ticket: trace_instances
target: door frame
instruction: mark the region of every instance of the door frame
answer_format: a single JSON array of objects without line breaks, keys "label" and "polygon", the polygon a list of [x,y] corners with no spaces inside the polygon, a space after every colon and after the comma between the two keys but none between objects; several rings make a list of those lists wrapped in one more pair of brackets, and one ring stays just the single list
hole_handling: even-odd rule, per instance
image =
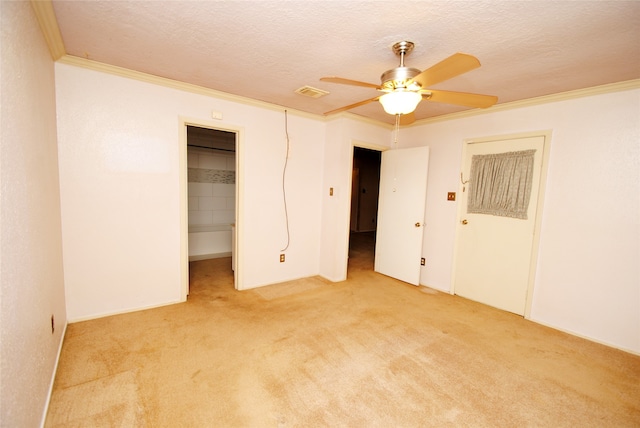
[{"label": "door frame", "polygon": [[234,288],[242,290],[243,266],[241,254],[242,248],[242,229],[243,195],[243,177],[242,173],[244,165],[243,159],[244,147],[243,139],[244,135],[243,128],[230,125],[222,125],[218,122],[194,118],[179,116],[179,175],[180,227],[180,300],[186,302],[189,290],[189,266],[188,243],[188,190],[187,139],[187,126],[192,126],[235,133],[236,137],[235,152],[236,181],[235,188],[235,237],[232,241],[235,248],[231,248],[235,258],[234,280]]},{"label": "door frame", "polygon": [[351,205],[353,185],[353,173],[354,151],[356,146],[357,147],[382,152],[392,149],[391,147],[352,139],[349,150],[349,165],[348,186],[349,192],[348,205],[348,209],[346,213],[347,219],[347,226],[345,240],[344,239],[345,247],[345,255],[346,255],[344,267],[344,279],[347,279],[348,264],[351,226],[350,221],[352,213],[351,210]]},{"label": "door frame", "polygon": [[[521,133],[466,139],[463,142],[462,154],[460,166],[460,171],[464,171],[464,164],[469,145],[477,143],[487,143],[497,141],[536,137],[542,137],[544,138],[539,187],[535,217],[531,256],[529,263],[529,274],[528,276],[524,318],[530,319],[537,265],[538,253],[540,238],[540,231],[542,222],[543,206],[547,177],[552,130],[544,130]],[[461,237],[461,221],[465,214],[463,210],[462,204],[457,204],[456,225],[452,264],[451,285],[451,290],[450,294],[455,294],[456,274],[456,269],[458,253]],[[464,184],[460,178],[458,185],[458,192],[462,192]]]}]

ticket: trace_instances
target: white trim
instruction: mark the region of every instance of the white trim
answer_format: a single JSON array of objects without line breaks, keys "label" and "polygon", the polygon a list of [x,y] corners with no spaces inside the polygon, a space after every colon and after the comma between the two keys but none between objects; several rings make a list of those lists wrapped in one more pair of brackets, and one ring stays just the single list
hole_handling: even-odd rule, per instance
[{"label": "white trim", "polygon": [[344,277],[331,277],[324,275],[317,275],[320,277],[328,281],[336,283],[344,281],[348,278]]},{"label": "white trim", "polygon": [[640,89],[640,79],[619,82],[581,89],[531,98],[505,103],[498,104],[486,109],[475,109],[429,118],[418,120],[410,126],[420,125],[475,116],[485,114],[550,103],[603,94],[636,89]]},{"label": "white trim", "polygon": [[111,316],[137,312],[152,309],[159,308],[176,304],[180,303],[184,303],[184,300],[175,300],[158,304],[139,307],[115,311],[111,311],[94,314],[88,316],[68,319],[68,323],[71,324],[98,319]]},{"label": "white trim", "polygon": [[351,140],[351,166],[353,166],[353,158],[354,148],[357,147],[376,151],[383,152],[391,149],[391,147],[378,144],[369,143],[357,140]]},{"label": "white trim", "polygon": [[[329,116],[318,115],[274,104],[234,95],[200,86],[136,71],[67,54],[56,60],[61,63],[116,75],[184,91],[222,99],[271,110],[279,110],[286,109],[289,113],[317,120],[328,121],[345,118],[384,127],[388,129],[394,129],[393,125],[389,123],[372,119],[349,112],[343,112]],[[486,109],[472,109],[419,120],[408,126],[415,126],[509,110],[543,104],[602,94],[635,89],[640,89],[640,79],[613,83],[569,91],[504,103],[498,104]]]},{"label": "white trim", "polygon": [[394,130],[396,125],[385,122],[380,121],[346,111],[344,111],[339,113],[328,116],[320,116],[316,117],[327,122],[330,121],[343,118],[349,119],[360,122],[370,124],[370,125],[381,126],[390,130]]},{"label": "white trim", "polygon": [[606,346],[612,348],[635,355],[640,356],[640,352],[636,351],[632,349],[626,348],[616,344],[598,339],[593,337],[578,333],[569,329],[562,328],[557,326],[534,319],[529,319],[529,321],[533,322],[538,324],[573,336]]},{"label": "white trim", "polygon": [[188,235],[189,231],[188,220],[188,165],[187,142],[187,121],[179,116],[179,144],[178,148],[179,152],[178,170],[179,178],[179,207],[180,253],[180,302],[186,301],[189,293],[189,264]]},{"label": "white trim", "polygon": [[533,295],[537,266],[543,214],[549,161],[552,132],[551,129],[534,134],[544,136],[544,142],[538,192],[538,197],[536,209],[536,214],[532,244],[531,260],[530,262],[524,318],[530,320],[533,301]]},{"label": "white trim", "polygon": [[347,279],[348,269],[348,259],[350,239],[350,227],[351,205],[353,178],[354,149],[357,147],[383,152],[391,149],[391,147],[378,144],[352,139],[350,144],[350,148],[348,168],[348,180],[346,187],[348,190],[348,197],[346,205],[346,210],[342,217],[347,219],[343,223],[347,226],[343,232],[344,236],[343,245],[343,249],[345,256],[343,271],[344,275],[336,279],[331,278],[327,278],[334,282],[343,281]]},{"label": "white trim", "polygon": [[224,92],[196,85],[132,70],[125,68],[70,55],[65,55],[58,60],[59,63],[70,65],[127,78],[183,91],[216,98],[252,106],[270,110],[281,111],[286,108],[288,113],[317,120],[323,120],[324,116],[309,113],[287,107],[261,101]]},{"label": "white trim", "polygon": [[291,114],[325,122],[342,118],[347,118],[361,122],[384,127],[389,129],[393,129],[394,125],[369,118],[349,112],[344,112],[328,116],[310,113],[278,105],[236,95],[180,81],[153,75],[75,56],[66,54],[59,58],[57,62],[105,73],[141,81],[183,91],[230,101],[271,110],[281,111],[285,109]]},{"label": "white trim", "polygon": [[65,55],[66,51],[51,0],[31,0],[31,5],[34,11],[42,33],[45,39],[53,60],[56,61]]},{"label": "white trim", "polygon": [[243,158],[244,148],[244,128],[226,124],[215,121],[179,116],[180,135],[179,140],[180,210],[180,272],[181,280],[180,293],[182,301],[186,301],[189,288],[189,274],[188,235],[189,231],[188,222],[187,141],[187,126],[194,126],[229,132],[233,132],[236,136],[236,149],[235,153],[236,173],[235,196],[235,230],[236,234],[232,251],[234,255],[234,287],[239,290],[244,289],[243,278],[242,250],[241,246],[243,229],[241,217],[244,204],[243,200],[244,196],[243,185],[244,181],[242,172],[244,164]]},{"label": "white trim", "polygon": [[245,288],[244,283],[243,244],[244,246],[244,187],[245,145],[244,141],[245,135],[244,128],[239,127],[234,129],[236,136],[236,150],[235,163],[236,167],[235,212],[235,222],[233,227],[235,231],[235,235],[232,234],[233,245],[232,246],[232,266],[234,273],[234,288],[241,291]]},{"label": "white trim", "polygon": [[51,378],[48,390],[47,398],[44,406],[42,418],[41,419],[40,428],[44,428],[48,414],[50,404],[54,385],[57,374],[60,358],[67,329],[69,322],[67,321],[64,326],[64,328],[61,335],[57,353]]},{"label": "white trim", "polygon": [[[32,0],[31,4],[52,56],[54,60],[63,63],[105,72],[196,93],[243,103],[270,109],[282,110],[282,106],[233,95],[190,84],[135,71],[67,54],[52,5],[51,0]],[[467,117],[541,104],[607,93],[640,88],[640,79],[618,82],[531,98],[522,100],[498,104],[488,109],[475,109],[419,120],[408,126],[413,126]],[[343,117],[393,128],[392,124],[368,118],[348,112],[344,112],[326,117],[287,108],[290,113],[322,120],[331,120]]]}]

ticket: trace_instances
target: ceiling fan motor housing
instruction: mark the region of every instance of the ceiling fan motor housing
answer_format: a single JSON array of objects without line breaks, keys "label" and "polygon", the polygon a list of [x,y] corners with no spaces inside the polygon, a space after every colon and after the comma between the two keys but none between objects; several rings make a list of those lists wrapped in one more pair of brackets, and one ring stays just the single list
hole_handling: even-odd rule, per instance
[{"label": "ceiling fan motor housing", "polygon": [[416,68],[402,67],[398,67],[393,69],[385,71],[381,76],[382,86],[383,90],[392,91],[398,89],[419,90],[420,86],[417,82],[413,82],[412,79],[422,72]]}]

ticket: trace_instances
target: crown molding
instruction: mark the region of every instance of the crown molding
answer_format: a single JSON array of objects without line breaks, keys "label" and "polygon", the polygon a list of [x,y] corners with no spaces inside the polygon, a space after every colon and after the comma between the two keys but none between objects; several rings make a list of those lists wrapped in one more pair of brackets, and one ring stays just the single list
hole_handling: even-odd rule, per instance
[{"label": "crown molding", "polygon": [[132,79],[188,92],[267,109],[281,111],[286,110],[290,113],[300,116],[322,121],[329,121],[341,118],[347,118],[356,121],[384,127],[392,130],[394,126],[387,123],[348,112],[344,112],[329,116],[320,115],[306,112],[281,106],[208,88],[175,80],[137,71],[92,60],[71,55],[64,55],[57,62]]},{"label": "crown molding", "polygon": [[[344,112],[327,117],[248,98],[239,96],[216,90],[167,78],[157,76],[71,55],[64,55],[57,60],[61,63],[89,69],[184,91],[262,108],[279,111],[286,110],[295,115],[323,121],[328,121],[342,118],[346,118],[391,129],[395,127],[385,122],[368,118],[348,112]],[[561,101],[596,95],[640,88],[640,79],[632,80],[614,83],[538,97],[495,105],[487,109],[473,109],[455,113],[419,120],[408,126],[422,125],[463,118]]]},{"label": "crown molding", "polygon": [[[62,63],[90,69],[189,92],[268,109],[281,111],[286,110],[296,115],[324,121],[342,118],[347,118],[361,122],[385,127],[393,130],[393,125],[377,120],[368,118],[348,112],[344,112],[328,117],[288,108],[199,86],[132,70],[66,54],[66,50],[52,5],[52,0],[31,0],[30,2],[48,46],[53,60]],[[513,109],[614,92],[636,89],[640,88],[640,79],[625,81],[597,86],[495,105],[488,109],[475,109],[419,120],[408,126],[413,126],[469,117]]]},{"label": "crown molding", "polygon": [[323,121],[329,121],[342,118],[346,118],[357,121],[383,127],[393,130],[394,126],[384,122],[347,112],[342,112],[338,114],[327,116],[319,115],[288,108],[274,104],[235,95],[184,82],[162,77],[96,61],[71,55],[64,55],[57,62],[132,79],[206,96],[213,97],[230,101],[278,111],[286,110],[291,113],[301,116]]},{"label": "crown molding", "polygon": [[64,44],[54,11],[51,0],[31,0],[31,6],[35,13],[38,22],[54,62],[58,60],[66,54],[66,50]]},{"label": "crown molding", "polygon": [[391,130],[395,128],[395,126],[386,122],[381,121],[363,116],[359,115],[347,111],[339,113],[324,117],[324,121],[331,121],[344,118],[359,122],[381,127]]},{"label": "crown molding", "polygon": [[71,55],[65,55],[57,61],[60,63],[79,67],[123,77],[158,85],[183,91],[216,98],[270,110],[279,111],[286,111],[292,114],[317,120],[326,120],[323,116],[318,115],[282,106],[207,88],[202,86],[187,83],[146,73],[140,72],[125,68],[83,58]]},{"label": "crown molding", "polygon": [[616,92],[636,89],[640,89],[640,78],[632,80],[608,84],[576,90],[542,96],[495,105],[487,109],[474,109],[415,121],[411,126],[420,125],[469,117],[532,106],[574,99],[584,97]]}]

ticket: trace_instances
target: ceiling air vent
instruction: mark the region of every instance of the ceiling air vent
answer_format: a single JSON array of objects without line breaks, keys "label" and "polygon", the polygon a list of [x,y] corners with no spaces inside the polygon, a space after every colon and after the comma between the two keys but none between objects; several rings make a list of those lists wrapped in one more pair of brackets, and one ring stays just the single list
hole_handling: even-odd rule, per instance
[{"label": "ceiling air vent", "polygon": [[329,94],[329,92],[309,86],[304,86],[294,91],[296,92],[296,93],[313,98],[319,98],[325,95]]}]

